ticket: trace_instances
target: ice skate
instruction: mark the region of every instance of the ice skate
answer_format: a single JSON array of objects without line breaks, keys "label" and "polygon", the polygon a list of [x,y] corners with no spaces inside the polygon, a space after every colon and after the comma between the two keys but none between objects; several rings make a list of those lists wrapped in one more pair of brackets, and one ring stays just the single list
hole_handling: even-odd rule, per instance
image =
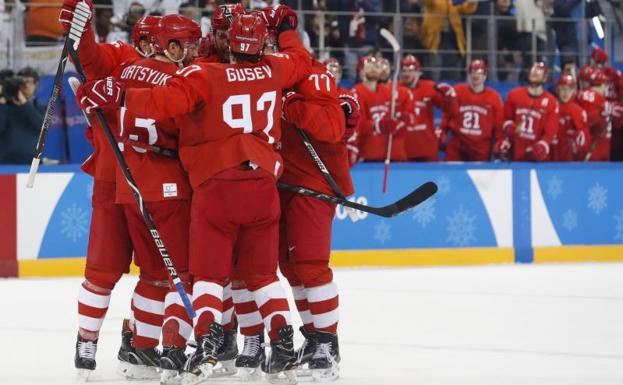
[{"label": "ice skate", "polygon": [[98,339],[92,341],[84,339],[78,334],[76,345],[75,360],[75,366],[77,370],[77,379],[83,381],[87,381],[92,371],[94,371],[96,367],[96,363],[95,359]]},{"label": "ice skate", "polygon": [[263,333],[255,336],[245,336],[244,341],[244,345],[242,353],[235,359],[235,365],[240,375],[240,379],[244,381],[252,381],[259,380],[262,372],[260,367],[264,362],[266,358],[264,345],[264,336]]},{"label": "ice skate", "polygon": [[161,385],[176,385],[180,384],[182,379],[181,375],[188,358],[183,349],[176,347],[164,347],[160,360],[161,375],[160,380]]},{"label": "ice skate", "polygon": [[118,361],[119,361],[116,372],[118,375],[124,378],[126,377],[126,373],[130,365],[129,354],[134,351],[132,344],[133,333],[131,329],[129,319],[124,319],[122,326],[122,332],[121,345],[119,349],[118,356]]},{"label": "ice skate", "polygon": [[339,364],[340,360],[338,338],[336,334],[321,332],[317,332],[317,348],[313,356],[309,362],[309,367],[313,380],[317,382],[323,382],[334,381],[339,378]]},{"label": "ice skate", "polygon": [[303,377],[312,375],[308,366],[309,362],[314,354],[316,350],[317,345],[316,336],[316,332],[308,332],[302,325],[299,329],[305,338],[300,348],[296,351],[297,357],[297,376],[301,376]]},{"label": "ice skate", "polygon": [[262,365],[262,369],[267,375],[267,380],[272,384],[284,384],[293,385],[297,384],[296,370],[297,364],[297,357],[293,345],[293,331],[292,326],[288,325],[279,330],[280,341],[270,342],[271,350],[270,355]]},{"label": "ice skate", "polygon": [[129,380],[152,380],[160,378],[160,352],[155,348],[145,348],[141,349],[137,348],[133,348],[133,351],[129,352],[129,364],[124,377]]},{"label": "ice skate", "polygon": [[217,354],[218,364],[214,371],[213,376],[218,377],[235,375],[237,373],[237,369],[235,365],[235,361],[238,355],[237,336],[237,331],[235,328],[224,333],[224,341]]},{"label": "ice skate", "polygon": [[210,326],[209,333],[198,338],[196,351],[190,356],[186,363],[182,377],[182,385],[193,385],[198,384],[213,376],[214,368],[218,361],[218,350],[223,343],[224,338],[223,334],[222,325],[213,322]]}]

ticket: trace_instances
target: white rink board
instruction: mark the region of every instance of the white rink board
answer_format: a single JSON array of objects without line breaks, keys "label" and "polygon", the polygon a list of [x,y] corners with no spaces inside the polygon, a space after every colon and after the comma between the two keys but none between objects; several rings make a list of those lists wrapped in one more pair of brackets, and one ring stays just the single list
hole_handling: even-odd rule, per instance
[{"label": "white rink board", "polygon": [[[336,276],[341,292],[341,320],[342,378],[335,384],[348,385],[414,384],[431,385],[596,385],[623,384],[623,264],[522,265],[451,268],[337,270]],[[80,278],[0,280],[0,308],[2,312],[0,319],[0,385],[32,384],[61,385],[74,383],[73,359],[76,327],[76,299]],[[116,287],[102,333],[98,353],[98,367],[92,378],[94,384],[129,384],[114,375],[121,319],[127,315],[130,296],[136,277],[126,277]],[[232,380],[214,380],[210,384],[234,384]],[[133,382],[150,385],[158,382]]]}]

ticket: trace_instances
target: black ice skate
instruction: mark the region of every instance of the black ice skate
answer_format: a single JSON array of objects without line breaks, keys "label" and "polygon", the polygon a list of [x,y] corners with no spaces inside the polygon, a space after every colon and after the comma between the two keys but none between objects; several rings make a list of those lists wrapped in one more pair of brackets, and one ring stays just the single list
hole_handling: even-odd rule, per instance
[{"label": "black ice skate", "polygon": [[309,363],[309,369],[311,370],[314,381],[321,382],[334,381],[339,378],[339,365],[340,359],[338,338],[336,334],[324,332],[317,332],[317,349]]},{"label": "black ice skate", "polygon": [[302,325],[299,329],[305,338],[300,348],[296,351],[297,357],[297,376],[310,376],[311,372],[308,366],[309,362],[314,354],[316,350],[317,346],[317,342],[316,333],[307,331]]},{"label": "black ice skate", "polygon": [[280,341],[270,341],[271,350],[270,355],[262,365],[262,369],[267,375],[267,380],[273,384],[282,384],[295,385],[297,381],[295,370],[297,366],[297,358],[293,343],[293,330],[292,326],[288,325],[279,330]]},{"label": "black ice skate", "polygon": [[133,348],[133,351],[129,352],[129,364],[128,369],[125,374],[126,379],[131,380],[151,380],[160,378],[160,361],[161,353],[155,348]]},{"label": "black ice skate", "polygon": [[78,334],[76,345],[75,360],[75,366],[78,371],[77,376],[79,380],[86,381],[91,373],[96,367],[96,363],[95,359],[98,339],[92,341],[84,339]]},{"label": "black ice skate", "polygon": [[242,353],[236,358],[235,365],[238,369],[241,379],[249,381],[259,379],[261,372],[260,366],[264,363],[266,358],[264,344],[264,337],[263,333],[255,336],[245,336],[244,341],[244,345]]},{"label": "black ice skate", "polygon": [[129,354],[134,351],[132,344],[133,333],[131,329],[129,319],[124,319],[122,326],[122,332],[121,345],[118,352],[118,361],[119,361],[116,373],[120,376],[124,378],[126,377],[126,373],[130,365]]},{"label": "black ice skate", "polygon": [[160,380],[161,385],[177,385],[181,383],[181,374],[188,358],[183,349],[178,347],[164,347],[160,360],[161,375]]},{"label": "black ice skate", "polygon": [[224,340],[222,345],[217,352],[217,357],[219,364],[214,370],[213,376],[217,377],[235,375],[237,372],[235,361],[238,355],[237,335],[237,331],[235,328],[224,333]]},{"label": "black ice skate", "polygon": [[217,355],[219,349],[223,343],[224,337],[222,327],[219,323],[211,323],[208,334],[199,337],[197,341],[197,348],[187,361],[182,378],[182,385],[195,385],[205,380],[213,375],[214,367],[218,361]]}]

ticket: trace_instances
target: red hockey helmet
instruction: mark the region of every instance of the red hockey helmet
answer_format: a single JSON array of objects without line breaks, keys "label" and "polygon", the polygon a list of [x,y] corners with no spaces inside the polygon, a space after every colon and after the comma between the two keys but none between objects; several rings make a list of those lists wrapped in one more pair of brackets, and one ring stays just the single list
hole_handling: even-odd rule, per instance
[{"label": "red hockey helmet", "polygon": [[357,64],[357,73],[359,74],[366,67],[371,65],[378,66],[378,61],[376,57],[370,54],[368,54],[360,57]]},{"label": "red hockey helmet", "polygon": [[194,44],[198,45],[201,38],[201,28],[196,22],[184,16],[171,14],[164,16],[160,19],[159,28],[154,38],[154,46],[157,53],[164,53],[171,41],[177,41],[183,49],[189,45]]},{"label": "red hockey helmet", "polygon": [[220,5],[211,16],[211,25],[213,30],[228,30],[234,17],[234,16],[244,14],[247,12],[243,4],[239,3],[234,4],[230,4]]},{"label": "red hockey helmet", "polygon": [[596,64],[605,64],[608,60],[609,59],[608,55],[603,49],[599,48],[594,48],[591,54],[591,58],[593,59]]},{"label": "red hockey helmet", "polygon": [[576,78],[569,74],[562,74],[558,80],[557,85],[558,86],[563,86],[574,87],[574,89],[577,85]]},{"label": "red hockey helmet", "polygon": [[582,82],[590,83],[591,76],[594,71],[594,68],[590,66],[586,65],[580,69],[578,76],[579,80],[584,81]]},{"label": "red hockey helmet", "polygon": [[599,69],[594,69],[591,74],[589,80],[591,86],[599,86],[604,85],[607,81],[607,77],[604,71],[603,71]]},{"label": "red hockey helmet", "polygon": [[267,30],[265,23],[260,17],[254,14],[244,14],[240,15],[235,15],[233,19],[228,33],[230,44],[230,49],[232,53],[237,53],[245,55],[257,55],[261,53],[265,43]]},{"label": "red hockey helmet", "polygon": [[544,84],[547,80],[549,74],[549,70],[547,66],[544,62],[535,62],[531,67],[528,74],[528,78],[530,82]]},{"label": "red hockey helmet", "polygon": [[486,75],[488,71],[487,65],[484,61],[480,59],[476,59],[471,61],[468,67],[468,71],[469,73],[474,72],[481,72]]},{"label": "red hockey helmet", "polygon": [[141,40],[145,38],[149,39],[153,38],[156,34],[158,30],[161,17],[159,16],[144,16],[139,19],[134,26],[132,30],[131,35],[132,42],[135,47],[138,47]]},{"label": "red hockey helmet", "polygon": [[330,59],[326,59],[323,63],[329,71],[333,72],[333,69],[337,70],[335,71],[341,70],[341,65],[339,61],[337,59],[333,58],[328,58]]},{"label": "red hockey helmet", "polygon": [[421,69],[421,64],[419,60],[413,55],[408,55],[404,56],[401,62],[401,68],[415,69],[416,71],[420,71]]}]

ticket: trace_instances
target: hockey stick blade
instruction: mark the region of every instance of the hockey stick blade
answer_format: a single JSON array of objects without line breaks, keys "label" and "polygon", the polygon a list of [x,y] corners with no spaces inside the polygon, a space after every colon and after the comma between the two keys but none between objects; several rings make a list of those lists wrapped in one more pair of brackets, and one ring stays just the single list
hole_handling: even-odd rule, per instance
[{"label": "hockey stick blade", "polygon": [[296,193],[308,196],[325,201],[338,204],[382,217],[391,217],[396,216],[418,205],[435,194],[438,189],[437,185],[433,182],[426,182],[404,197],[393,203],[382,207],[374,207],[365,205],[350,201],[346,199],[326,194],[300,186],[292,185],[281,182],[276,183],[279,188]]},{"label": "hockey stick blade", "polygon": [[384,39],[392,46],[392,50],[396,53],[400,50],[400,45],[399,43],[393,34],[388,30],[384,28],[380,28],[379,32]]}]

